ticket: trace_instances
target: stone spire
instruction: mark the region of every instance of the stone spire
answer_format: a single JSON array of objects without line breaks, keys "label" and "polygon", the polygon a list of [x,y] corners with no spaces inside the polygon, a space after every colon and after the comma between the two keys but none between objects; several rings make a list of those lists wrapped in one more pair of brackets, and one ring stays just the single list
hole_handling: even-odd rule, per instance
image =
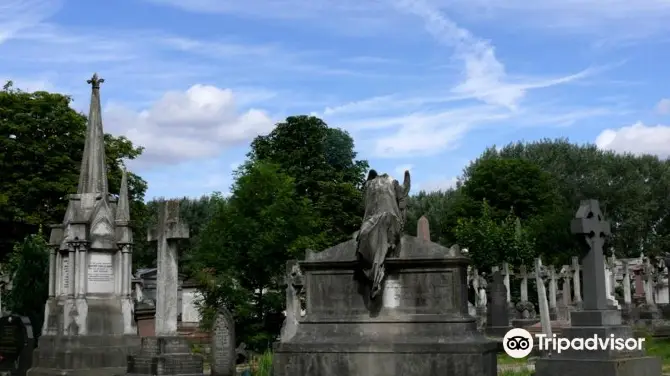
[{"label": "stone spire", "polygon": [[104,145],[104,134],[102,124],[100,97],[100,84],[104,82],[104,79],[98,77],[97,72],[87,82],[92,85],[92,92],[86,134],[85,144],[80,173],[80,177],[77,192],[78,194],[87,193],[95,193],[108,194],[108,187],[105,152]]},{"label": "stone spire", "polygon": [[128,191],[127,172],[124,167],[117,205],[115,221],[119,223],[126,223],[130,221],[129,199],[128,195]]}]

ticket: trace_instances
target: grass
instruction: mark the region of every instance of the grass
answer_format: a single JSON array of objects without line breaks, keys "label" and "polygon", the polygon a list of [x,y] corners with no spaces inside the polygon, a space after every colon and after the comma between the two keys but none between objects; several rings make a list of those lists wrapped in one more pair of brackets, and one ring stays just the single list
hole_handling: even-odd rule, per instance
[{"label": "grass", "polygon": [[502,354],[498,354],[497,359],[498,365],[522,365],[527,363],[527,359],[525,358],[519,359],[513,358],[503,353]]},{"label": "grass", "polygon": [[670,339],[664,338],[658,338],[646,337],[645,344],[645,348],[647,355],[651,356],[655,356],[660,358],[662,362],[662,372],[665,373],[667,372],[670,373]]}]

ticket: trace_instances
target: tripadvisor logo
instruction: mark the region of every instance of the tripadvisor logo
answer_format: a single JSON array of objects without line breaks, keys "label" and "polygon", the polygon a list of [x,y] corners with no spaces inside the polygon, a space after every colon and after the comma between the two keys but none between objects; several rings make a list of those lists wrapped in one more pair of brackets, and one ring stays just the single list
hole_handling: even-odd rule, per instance
[{"label": "tripadvisor logo", "polygon": [[532,352],[535,341],[537,342],[538,350],[551,351],[558,353],[570,349],[580,351],[592,351],[596,350],[607,351],[634,351],[643,349],[644,338],[628,338],[616,337],[612,334],[608,337],[599,337],[596,335],[586,338],[560,338],[555,335],[548,337],[544,334],[537,334],[535,339],[526,329],[516,328],[507,332],[503,339],[503,347],[505,352],[511,357],[519,359],[527,357]]}]

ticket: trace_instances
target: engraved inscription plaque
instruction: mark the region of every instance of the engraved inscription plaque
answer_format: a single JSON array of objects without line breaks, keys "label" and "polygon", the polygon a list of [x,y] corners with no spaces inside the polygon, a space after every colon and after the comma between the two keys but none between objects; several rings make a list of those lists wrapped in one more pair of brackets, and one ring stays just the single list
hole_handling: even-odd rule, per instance
[{"label": "engraved inscription plaque", "polygon": [[67,255],[63,255],[61,261],[62,268],[61,271],[61,287],[60,291],[61,295],[67,295],[69,286],[69,258]]},{"label": "engraved inscription plaque", "polygon": [[115,289],[114,281],[113,260],[113,255],[110,253],[89,253],[87,276],[88,292],[91,293],[114,293]]},{"label": "engraved inscription plaque", "polygon": [[400,306],[402,292],[401,291],[401,285],[398,276],[389,276],[385,282],[382,298],[383,307],[388,308],[396,308]]},{"label": "engraved inscription plaque", "polygon": [[211,337],[211,376],[234,376],[236,373],[236,359],[235,340],[234,327],[235,323],[231,314],[225,307],[221,307],[218,311],[215,320],[213,330]]}]

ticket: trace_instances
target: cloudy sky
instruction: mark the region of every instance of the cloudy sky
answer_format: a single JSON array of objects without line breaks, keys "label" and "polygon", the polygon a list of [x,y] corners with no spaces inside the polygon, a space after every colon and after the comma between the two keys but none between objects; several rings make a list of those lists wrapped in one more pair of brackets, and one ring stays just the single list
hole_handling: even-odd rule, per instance
[{"label": "cloudy sky", "polygon": [[229,189],[232,170],[244,159],[251,138],[270,131],[276,121],[293,114],[313,114],[353,134],[359,154],[378,170],[398,174],[407,167],[413,172],[414,190],[448,188],[466,164],[490,145],[504,145],[511,141],[566,137],[575,142],[594,142],[603,148],[668,156],[670,147],[670,1],[664,0],[270,0],[0,0],[0,81],[11,79],[24,90],[48,89],[73,95],[75,109],[86,110],[90,88],[85,82],[96,71],[106,80],[102,88],[105,131],[127,137],[146,148],[144,156],[128,166],[149,181],[148,197],[196,196]]}]

